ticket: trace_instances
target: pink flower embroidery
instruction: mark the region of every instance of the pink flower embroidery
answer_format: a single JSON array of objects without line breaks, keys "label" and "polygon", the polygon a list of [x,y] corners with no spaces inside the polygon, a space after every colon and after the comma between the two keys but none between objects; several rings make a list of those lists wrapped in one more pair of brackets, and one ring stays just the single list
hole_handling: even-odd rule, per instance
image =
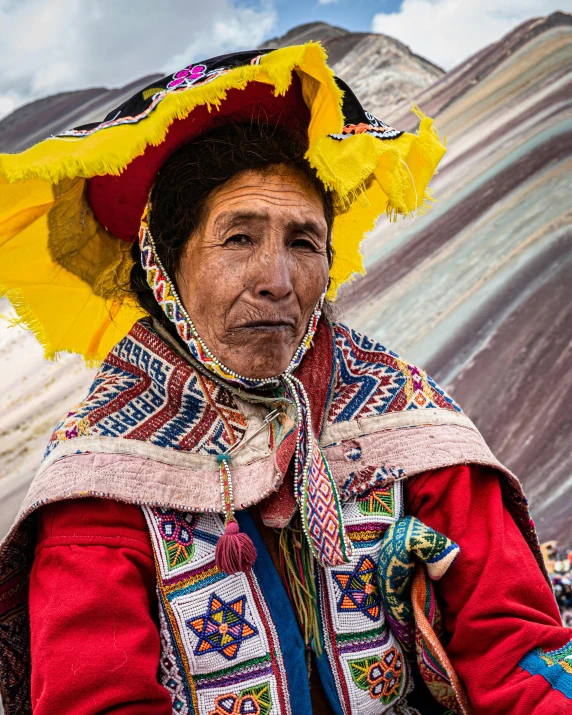
[{"label": "pink flower embroidery", "polygon": [[196,65],[190,65],[174,74],[172,79],[167,86],[167,90],[186,87],[191,86],[201,79],[205,77],[207,67],[203,64],[198,64]]}]

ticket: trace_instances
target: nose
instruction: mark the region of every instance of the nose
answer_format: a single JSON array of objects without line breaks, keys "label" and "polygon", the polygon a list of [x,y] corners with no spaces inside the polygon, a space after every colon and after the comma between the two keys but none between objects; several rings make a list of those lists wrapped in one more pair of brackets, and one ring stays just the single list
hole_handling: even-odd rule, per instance
[{"label": "nose", "polygon": [[292,273],[293,268],[285,246],[263,247],[255,261],[254,272],[253,291],[255,296],[277,301],[287,298],[293,291]]}]

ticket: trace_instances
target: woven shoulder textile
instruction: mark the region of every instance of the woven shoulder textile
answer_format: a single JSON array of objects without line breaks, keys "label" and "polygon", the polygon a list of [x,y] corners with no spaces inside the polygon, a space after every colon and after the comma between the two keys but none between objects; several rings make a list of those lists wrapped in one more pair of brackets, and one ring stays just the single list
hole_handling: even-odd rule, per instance
[{"label": "woven shoulder textile", "polygon": [[[172,350],[157,334],[149,321],[141,320],[110,353],[99,369],[86,399],[68,414],[56,427],[46,451],[46,458],[61,442],[80,437],[97,436],[146,441],[161,447],[193,453],[221,454],[244,435],[247,423],[232,397],[232,392],[196,370]],[[431,409],[439,408],[460,412],[459,408],[425,373],[375,342],[339,324],[333,326],[335,361],[335,381],[326,421],[333,424],[406,410]]]}]

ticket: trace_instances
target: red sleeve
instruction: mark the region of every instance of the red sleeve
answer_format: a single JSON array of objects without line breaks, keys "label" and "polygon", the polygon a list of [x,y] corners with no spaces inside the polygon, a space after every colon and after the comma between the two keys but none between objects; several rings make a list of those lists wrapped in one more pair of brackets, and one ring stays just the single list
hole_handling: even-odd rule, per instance
[{"label": "red sleeve", "polygon": [[151,544],[144,517],[140,508],[109,500],[91,498],[64,502],[43,507],[38,514],[38,541],[31,575],[29,604],[31,628],[32,676],[31,690],[34,715],[93,715],[104,712],[116,715],[169,715],[171,711],[170,695],[157,681],[160,651],[155,588],[155,571]]},{"label": "red sleeve", "polygon": [[492,468],[458,466],[429,473],[415,479],[409,484],[406,497],[408,513],[455,541],[461,549],[456,561],[436,587],[442,602],[445,627],[450,639],[446,649],[453,665],[464,683],[476,712],[491,715],[550,715],[572,713],[572,701],[539,674],[531,675],[517,665],[523,656],[539,647],[546,651],[560,648],[572,639],[572,630],[563,627],[554,597],[528,546],[502,501],[498,475]]}]

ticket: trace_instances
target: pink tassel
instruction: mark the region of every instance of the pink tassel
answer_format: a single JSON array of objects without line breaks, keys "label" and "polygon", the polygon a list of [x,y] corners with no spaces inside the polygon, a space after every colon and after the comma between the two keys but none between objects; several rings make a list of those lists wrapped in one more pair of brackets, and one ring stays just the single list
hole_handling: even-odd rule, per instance
[{"label": "pink tassel", "polygon": [[216,545],[215,554],[215,562],[218,569],[230,575],[239,572],[246,572],[250,570],[256,559],[256,549],[252,541],[248,535],[241,532],[238,523],[233,519],[227,522],[224,533],[219,539]]}]

